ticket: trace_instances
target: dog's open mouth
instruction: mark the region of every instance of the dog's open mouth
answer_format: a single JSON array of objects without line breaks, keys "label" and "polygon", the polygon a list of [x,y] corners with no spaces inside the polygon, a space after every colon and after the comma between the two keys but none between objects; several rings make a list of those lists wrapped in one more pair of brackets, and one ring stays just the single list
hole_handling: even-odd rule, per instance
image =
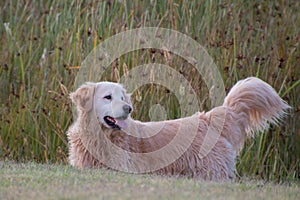
[{"label": "dog's open mouth", "polygon": [[110,127],[114,129],[120,130],[122,128],[126,128],[127,125],[125,121],[126,118],[114,118],[110,116],[105,116],[104,119],[105,123]]}]

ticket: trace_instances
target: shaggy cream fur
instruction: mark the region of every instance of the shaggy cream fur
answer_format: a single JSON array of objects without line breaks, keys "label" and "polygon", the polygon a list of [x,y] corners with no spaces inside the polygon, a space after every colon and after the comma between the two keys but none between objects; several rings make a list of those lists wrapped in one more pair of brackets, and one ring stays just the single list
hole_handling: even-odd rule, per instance
[{"label": "shaggy cream fur", "polygon": [[[215,108],[208,112],[197,113],[189,117],[173,120],[157,122],[141,122],[130,118],[127,104],[131,104],[130,99],[120,84],[105,82],[85,84],[70,95],[77,108],[78,117],[67,133],[69,141],[69,160],[71,165],[81,168],[90,167],[100,167],[137,173],[152,173],[166,175],[186,176],[200,179],[220,181],[227,181],[234,178],[236,156],[242,148],[246,138],[252,136],[259,131],[265,130],[270,122],[275,124],[282,119],[286,110],[290,108],[278,95],[272,87],[258,78],[251,77],[240,81],[233,87],[225,99],[223,105]],[[112,98],[114,98],[114,92],[118,93],[121,101],[118,102],[119,109],[126,104],[126,111],[119,129],[110,127],[103,119],[103,109],[100,109],[103,104],[98,102],[101,95],[105,91],[111,91]],[[110,101],[101,99],[105,105]],[[126,128],[122,128],[122,124],[127,124]],[[177,138],[177,144],[171,144]],[[163,149],[168,145],[173,147]],[[171,159],[178,155],[177,159]]]}]

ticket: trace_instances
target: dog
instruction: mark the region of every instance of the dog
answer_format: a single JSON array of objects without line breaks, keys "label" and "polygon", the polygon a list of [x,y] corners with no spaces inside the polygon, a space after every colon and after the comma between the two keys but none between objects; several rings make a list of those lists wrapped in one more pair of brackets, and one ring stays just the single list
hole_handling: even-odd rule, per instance
[{"label": "dog", "polygon": [[269,124],[278,124],[286,114],[290,106],[280,98],[274,89],[267,83],[255,77],[249,77],[236,83],[225,98],[222,106],[216,107],[208,112],[198,112],[191,116],[179,119],[154,122],[141,122],[130,117],[132,110],[132,104],[130,96],[120,84],[111,82],[85,83],[69,96],[75,105],[77,112],[77,118],[67,133],[69,144],[69,161],[72,166],[79,168],[106,168],[114,170],[120,170],[135,173],[153,173],[153,174],[189,177],[197,179],[219,181],[229,181],[235,178],[235,160],[243,146],[247,137],[251,137],[257,132],[266,130]]}]

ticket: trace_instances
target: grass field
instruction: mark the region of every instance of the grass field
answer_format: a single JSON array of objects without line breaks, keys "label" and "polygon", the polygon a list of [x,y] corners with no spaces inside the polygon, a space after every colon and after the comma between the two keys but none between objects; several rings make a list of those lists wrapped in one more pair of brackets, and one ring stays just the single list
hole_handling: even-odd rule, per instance
[{"label": "grass field", "polygon": [[[274,87],[281,97],[293,107],[289,115],[280,126],[271,128],[248,142],[237,162],[237,169],[240,176],[280,182],[299,181],[300,171],[300,52],[299,44],[300,36],[300,1],[295,1],[216,1],[171,1],[145,0],[141,1],[51,0],[2,0],[0,4],[0,105],[0,159],[21,162],[33,161],[47,165],[21,165],[4,166],[5,171],[1,170],[1,187],[6,188],[2,194],[9,195],[14,189],[18,191],[31,190],[26,195],[38,195],[26,181],[22,182],[14,172],[34,184],[40,192],[43,188],[50,193],[61,184],[65,186],[69,184],[83,197],[88,194],[80,194],[78,183],[82,182],[97,195],[97,187],[105,182],[112,196],[114,191],[111,187],[115,186],[123,192],[127,186],[133,190],[144,185],[152,195],[163,195],[161,187],[173,190],[172,183],[176,186],[174,190],[180,196],[187,194],[183,191],[195,191],[212,198],[222,198],[221,194],[213,194],[208,186],[219,191],[243,196],[243,191],[269,193],[270,198],[288,194],[300,188],[289,188],[285,193],[285,186],[275,186],[273,194],[272,185],[257,188],[257,183],[242,182],[240,186],[235,183],[221,186],[211,183],[197,183],[190,180],[160,179],[156,177],[132,177],[123,174],[117,175],[118,179],[125,179],[117,183],[113,181],[115,173],[110,172],[76,171],[64,166],[47,166],[51,164],[67,164],[67,142],[65,132],[72,122],[72,106],[68,96],[69,92],[75,90],[74,81],[82,62],[94,47],[116,33],[140,27],[160,27],[172,29],[188,35],[204,47],[214,60],[222,76],[227,91],[240,79],[250,76],[256,76],[264,80]],[[113,62],[103,79],[117,81],[116,73],[121,76],[125,65],[130,69],[142,64],[155,62],[168,65],[181,72],[191,83],[203,103],[200,108],[206,111],[210,109],[208,90],[200,75],[194,73],[192,67],[181,58],[175,55],[171,61],[165,59],[164,52],[150,49],[127,53]],[[169,120],[178,117],[178,104],[173,94],[156,85],[148,85],[133,93],[134,117],[140,120],[150,120],[147,114],[151,105],[160,103],[165,107]],[[63,190],[54,195],[65,195]],[[151,193],[152,186],[157,193]],[[89,178],[96,182],[90,183]],[[35,175],[42,176],[36,179]],[[149,182],[150,186],[142,181]],[[135,186],[130,181],[139,185]]]},{"label": "grass field", "polygon": [[58,165],[43,165],[32,163],[25,164],[5,163],[1,163],[0,178],[0,198],[3,199],[208,199],[270,199],[274,200],[293,199],[300,199],[300,188],[299,184],[294,183],[279,185],[255,181],[240,180],[239,182],[227,183],[202,182],[189,179],[140,175],[133,175],[116,172],[101,170],[77,170],[68,166]]}]

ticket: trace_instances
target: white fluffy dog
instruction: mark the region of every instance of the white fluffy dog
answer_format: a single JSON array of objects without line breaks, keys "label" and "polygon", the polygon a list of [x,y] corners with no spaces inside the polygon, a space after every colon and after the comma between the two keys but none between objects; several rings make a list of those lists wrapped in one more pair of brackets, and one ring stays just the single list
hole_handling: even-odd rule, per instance
[{"label": "white fluffy dog", "polygon": [[[130,97],[120,84],[108,82],[86,83],[69,96],[77,107],[78,117],[67,133],[69,141],[69,160],[71,165],[81,168],[88,167],[101,167],[132,172],[153,173],[165,175],[176,175],[208,180],[227,181],[234,177],[235,167],[235,158],[243,146],[247,136],[252,136],[255,132],[265,130],[269,123],[276,123],[282,118],[289,107],[278,95],[272,87],[258,78],[251,77],[240,81],[233,87],[225,99],[223,105],[215,108],[208,112],[197,113],[190,117],[158,122],[142,122],[132,119],[130,115],[132,108]],[[184,136],[168,150],[163,151],[164,147],[169,145],[179,135]],[[154,154],[160,150],[163,154]]]}]

